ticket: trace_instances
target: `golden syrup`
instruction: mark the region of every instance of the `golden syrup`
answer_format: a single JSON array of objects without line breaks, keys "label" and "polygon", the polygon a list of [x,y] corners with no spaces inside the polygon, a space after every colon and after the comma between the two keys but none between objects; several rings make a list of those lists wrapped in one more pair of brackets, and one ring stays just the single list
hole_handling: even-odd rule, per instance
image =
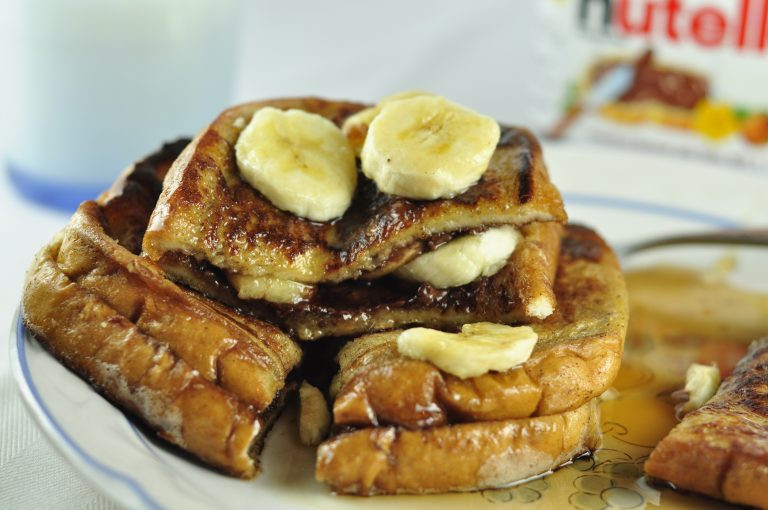
[{"label": "golden syrup", "polygon": [[634,343],[652,340],[685,350],[705,344],[746,344],[768,332],[768,295],[748,291],[733,287],[720,275],[672,266],[656,266],[628,272],[626,278],[630,296],[631,316],[629,342]]},{"label": "golden syrup", "polygon": [[[668,395],[683,386],[687,367],[694,362],[708,364],[715,361],[725,378],[746,352],[748,343],[768,333],[768,295],[737,288],[727,283],[723,266],[714,271],[700,271],[674,266],[654,266],[627,272],[626,277],[630,300],[630,321],[622,366],[614,384],[619,397],[602,403],[602,417],[604,436],[604,448],[614,448],[636,463],[642,476],[642,463],[653,448],[677,423],[674,414],[674,402]],[[664,508],[696,508],[717,507],[718,503],[707,499],[665,491],[641,493],[641,487],[653,491],[639,479],[627,487],[627,479],[622,486],[641,494],[646,502],[662,502]],[[615,483],[616,466],[607,470],[613,474]],[[599,465],[601,452],[597,450],[596,458]]]}]

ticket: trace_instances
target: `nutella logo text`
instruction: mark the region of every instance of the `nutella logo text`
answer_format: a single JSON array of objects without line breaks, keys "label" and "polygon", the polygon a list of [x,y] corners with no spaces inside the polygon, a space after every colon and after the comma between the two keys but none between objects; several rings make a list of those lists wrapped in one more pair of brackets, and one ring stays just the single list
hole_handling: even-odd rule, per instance
[{"label": "nutella logo text", "polygon": [[715,5],[687,2],[683,0],[580,0],[578,13],[580,27],[585,30],[624,36],[660,37],[673,42],[690,41],[704,48],[713,48],[729,45],[745,51],[765,51],[768,46],[768,0],[733,0],[727,9],[722,7],[722,3]]}]

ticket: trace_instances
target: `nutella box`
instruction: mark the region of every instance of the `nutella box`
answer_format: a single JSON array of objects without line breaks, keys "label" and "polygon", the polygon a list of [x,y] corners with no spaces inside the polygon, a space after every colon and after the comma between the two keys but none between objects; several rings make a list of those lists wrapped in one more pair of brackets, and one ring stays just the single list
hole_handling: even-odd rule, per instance
[{"label": "nutella box", "polygon": [[537,85],[534,117],[540,129],[552,138],[583,138],[700,156],[768,170],[768,0],[546,0],[538,3],[547,43],[540,45],[540,62],[546,63],[545,75]]}]

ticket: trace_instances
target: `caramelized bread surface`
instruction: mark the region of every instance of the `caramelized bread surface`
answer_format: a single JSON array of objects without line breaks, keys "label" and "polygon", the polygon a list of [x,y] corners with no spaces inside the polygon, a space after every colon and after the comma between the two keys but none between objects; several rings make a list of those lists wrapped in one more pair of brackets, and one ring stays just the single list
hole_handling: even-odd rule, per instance
[{"label": "caramelized bread surface", "polygon": [[28,273],[23,300],[23,312],[26,325],[53,355],[111,400],[143,419],[164,438],[215,466],[236,476],[253,477],[258,471],[258,464],[252,456],[252,450],[260,440],[265,428],[265,420],[255,408],[242,402],[232,394],[205,378],[164,344],[146,333],[98,297],[82,288],[63,273],[56,262],[60,243],[54,242],[39,253]]},{"label": "caramelized bread surface", "polygon": [[715,396],[701,408],[688,414],[656,447],[645,464],[645,470],[648,475],[671,482],[679,488],[704,494],[733,503],[768,509],[768,407],[768,338],[751,344],[748,354],[738,364],[730,377],[725,380]]},{"label": "caramelized bread surface", "polygon": [[106,234],[100,207],[94,202],[83,202],[61,234],[61,243],[55,262],[65,276],[85,291],[94,295],[149,335],[165,344],[178,356],[199,372],[206,379],[233,393],[241,400],[263,410],[267,408],[284,385],[288,373],[298,364],[301,354],[299,347],[287,335],[271,324],[247,317],[182,288],[165,278],[162,270],[149,260],[131,253]]},{"label": "caramelized bread surface", "polygon": [[551,416],[461,424],[414,430],[409,430],[393,426],[357,429],[334,436],[320,445],[316,465],[316,479],[330,485],[335,492],[361,495],[461,491],[498,487],[555,469],[576,456],[596,448],[600,440],[598,403],[593,400],[574,410]]},{"label": "caramelized bread surface", "polygon": [[361,175],[352,206],[339,220],[325,223],[312,222],[278,209],[240,178],[234,155],[234,146],[241,130],[256,110],[265,106],[301,109],[322,115],[338,123],[364,105],[304,98],[250,103],[227,110],[197,136],[173,164],[144,238],[143,249],[152,259],[163,263],[164,254],[177,253],[207,262],[231,275],[265,276],[304,283],[337,282],[349,279],[379,277],[392,271],[426,250],[431,242],[446,235],[504,224],[522,225],[536,221],[566,221],[560,193],[549,180],[538,142],[527,130],[511,127],[504,128],[496,151],[487,170],[478,183],[451,200],[415,201],[379,192],[374,183]]},{"label": "caramelized bread surface", "polygon": [[22,307],[25,324],[54,355],[110,399],[138,416],[165,438],[219,468],[238,476],[251,477],[258,472],[257,452],[267,426],[280,407],[289,374],[300,361],[301,352],[296,343],[274,326],[241,314],[175,285],[164,277],[162,270],[149,260],[131,253],[139,250],[143,226],[161,189],[156,185],[184,143],[172,144],[127,171],[114,188],[100,198],[101,204],[85,201],[56,239],[39,253],[27,275]]},{"label": "caramelized bread surface", "polygon": [[[479,320],[518,323],[549,317],[533,325],[541,337],[531,360],[515,370],[464,380],[443,373],[430,364],[401,358],[393,347],[395,332],[364,336],[348,345],[340,355],[341,369],[334,384],[336,435],[320,446],[316,476],[339,492],[363,494],[468,490],[497,486],[550,470],[597,445],[599,437],[596,397],[611,384],[618,368],[626,325],[626,294],[614,254],[592,230],[563,225],[566,218],[559,193],[550,182],[537,140],[523,128],[506,127],[487,171],[476,185],[451,200],[415,201],[384,194],[362,176],[351,208],[338,221],[322,224],[308,221],[278,209],[240,178],[232,150],[242,127],[260,107],[298,108],[323,115],[339,124],[363,105],[306,98],[251,103],[227,110],[191,142],[180,140],[129,169],[97,202],[84,202],[58,237],[41,251],[28,272],[22,310],[27,327],[60,360],[114,402],[140,417],[163,437],[213,465],[236,476],[252,477],[259,471],[257,451],[291,383],[286,383],[301,360],[301,350],[291,338],[260,317],[284,325],[303,339],[360,334],[416,324],[450,330]],[[444,290],[397,281],[388,274],[413,258],[462,233],[476,232],[501,224],[516,224],[524,239],[501,272],[462,287]],[[292,306],[240,300],[229,278],[238,274],[265,276],[313,284],[311,299]],[[210,296],[204,297],[168,280],[167,275]]]},{"label": "caramelized bread surface", "polygon": [[[550,315],[556,304],[553,287],[562,230],[561,224],[554,222],[535,222],[520,228],[523,237],[505,268],[496,274],[457,288],[441,290],[425,284],[419,285],[388,277],[370,281],[344,282],[334,285],[320,285],[317,292],[309,301],[295,305],[276,305],[256,300],[241,300],[221,271],[208,264],[178,253],[166,253],[161,261],[161,267],[173,278],[233,308],[245,310],[251,315],[283,325],[301,339],[310,340],[326,337],[350,336],[415,324],[444,329],[455,329],[466,323],[481,319],[492,321],[514,323]],[[146,226],[162,187],[162,181],[171,163],[189,140],[181,140],[164,146],[160,152],[133,166],[100,198],[101,214],[111,236],[132,253],[139,253]]]},{"label": "caramelized bread surface", "polygon": [[540,336],[531,357],[523,364],[506,372],[490,372],[480,376],[463,379],[441,371],[430,363],[402,357],[397,350],[397,331],[366,335],[347,344],[338,354],[340,369],[331,388],[335,400],[333,408],[335,427],[362,427],[391,424],[413,429],[459,422],[498,420],[555,414],[574,409],[604,392],[611,385],[619,369],[628,319],[627,294],[623,278],[614,254],[601,238],[591,229],[570,225],[565,228],[554,288],[557,298],[557,308],[554,314],[542,322],[530,324]]}]

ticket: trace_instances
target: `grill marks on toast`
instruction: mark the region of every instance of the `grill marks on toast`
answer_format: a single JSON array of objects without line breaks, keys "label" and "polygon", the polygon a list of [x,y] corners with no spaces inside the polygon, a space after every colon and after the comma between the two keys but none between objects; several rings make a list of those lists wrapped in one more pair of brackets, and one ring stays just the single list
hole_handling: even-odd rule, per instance
[{"label": "grill marks on toast", "polygon": [[362,495],[441,492],[474,490],[501,486],[555,469],[574,457],[598,447],[600,438],[598,405],[594,400],[576,409],[557,415],[509,420],[479,422],[412,430],[390,427],[363,428],[342,433],[319,445],[315,478],[330,485],[336,492]]},{"label": "grill marks on toast", "polygon": [[[534,162],[532,156],[534,149],[531,142],[534,141],[530,137],[524,136],[522,132],[516,129],[508,127],[502,127],[500,138],[498,145],[500,147],[520,147],[520,152],[518,165],[519,171],[518,201],[522,204],[527,203],[533,197],[533,184],[534,186],[532,171]],[[534,150],[541,150],[538,147]]]}]

